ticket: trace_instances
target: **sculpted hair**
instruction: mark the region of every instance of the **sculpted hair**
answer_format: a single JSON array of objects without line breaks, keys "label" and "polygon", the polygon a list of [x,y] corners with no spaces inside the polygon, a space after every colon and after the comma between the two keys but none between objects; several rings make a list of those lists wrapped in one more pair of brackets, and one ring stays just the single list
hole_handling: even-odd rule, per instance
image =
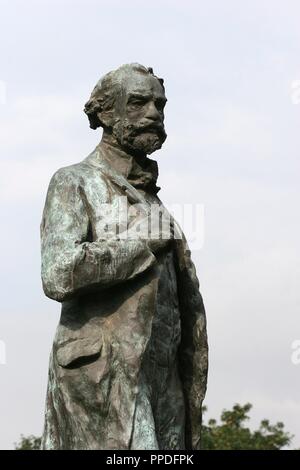
[{"label": "sculpted hair", "polygon": [[92,92],[90,98],[85,105],[84,111],[87,115],[89,120],[90,128],[95,129],[99,127],[106,127],[99,117],[99,113],[104,112],[109,113],[114,107],[117,96],[122,93],[122,84],[124,79],[134,72],[151,75],[158,80],[164,91],[164,80],[156,76],[151,67],[147,68],[137,63],[123,65],[117,69],[104,75],[97,83]]}]

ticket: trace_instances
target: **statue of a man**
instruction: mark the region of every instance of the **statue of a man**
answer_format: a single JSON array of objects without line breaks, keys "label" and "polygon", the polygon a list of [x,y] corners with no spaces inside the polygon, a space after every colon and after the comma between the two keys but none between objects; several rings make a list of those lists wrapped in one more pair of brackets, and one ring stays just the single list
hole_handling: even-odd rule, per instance
[{"label": "statue of a man", "polygon": [[[102,140],[93,152],[81,162],[58,170],[50,181],[41,226],[42,278],[45,295],[63,304],[50,358],[44,432],[42,442],[42,449],[144,449],[159,450],[200,448],[201,408],[206,389],[207,371],[207,348],[205,312],[194,265],[183,233],[157,196],[157,163],[146,156],[161,147],[166,138],[164,127],[164,108],[166,101],[163,80],[155,76],[152,69],[135,63],[122,66],[106,75],[97,83],[85,108],[91,128],[103,128]],[[141,233],[141,222],[149,219],[160,228],[157,235]],[[119,200],[126,201],[129,215],[125,224],[120,219]],[[166,221],[166,214],[170,216],[168,228],[158,220]],[[153,206],[159,207],[160,211],[150,211]]]}]

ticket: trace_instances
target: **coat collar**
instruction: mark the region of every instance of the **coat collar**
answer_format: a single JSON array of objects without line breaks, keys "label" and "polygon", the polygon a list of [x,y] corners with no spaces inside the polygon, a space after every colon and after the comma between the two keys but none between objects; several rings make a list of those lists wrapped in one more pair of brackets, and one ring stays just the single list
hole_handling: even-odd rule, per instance
[{"label": "coat collar", "polygon": [[105,166],[105,169],[110,168],[113,172],[109,172],[121,176],[127,180],[129,184],[137,189],[141,189],[149,193],[156,195],[161,188],[156,185],[158,174],[158,166],[156,161],[146,157],[134,157],[122,150],[105,142],[101,141],[92,154],[87,158],[97,165]]},{"label": "coat collar", "polygon": [[98,145],[93,152],[89,156],[84,159],[84,162],[95,167],[110,180],[111,183],[119,188],[123,192],[125,193],[127,197],[129,202],[133,204],[139,203],[146,204],[145,198],[144,198],[142,193],[140,192],[127,180],[125,168],[119,167],[117,168],[111,164],[104,154],[103,149],[100,149]]}]

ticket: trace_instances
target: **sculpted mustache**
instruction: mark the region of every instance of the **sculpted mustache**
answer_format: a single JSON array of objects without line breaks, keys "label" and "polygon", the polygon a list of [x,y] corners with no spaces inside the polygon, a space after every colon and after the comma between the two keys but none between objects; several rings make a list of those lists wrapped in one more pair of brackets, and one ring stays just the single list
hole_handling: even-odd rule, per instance
[{"label": "sculpted mustache", "polygon": [[163,135],[165,134],[165,130],[163,125],[159,124],[147,124],[149,125],[139,126],[128,126],[128,131],[129,129],[130,133],[138,134],[142,133],[146,131],[156,131],[161,134]]}]

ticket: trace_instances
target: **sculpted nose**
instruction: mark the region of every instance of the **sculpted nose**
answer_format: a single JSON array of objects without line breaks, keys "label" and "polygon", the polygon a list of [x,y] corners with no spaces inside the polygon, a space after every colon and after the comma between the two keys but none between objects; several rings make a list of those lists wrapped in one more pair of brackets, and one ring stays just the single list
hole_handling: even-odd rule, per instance
[{"label": "sculpted nose", "polygon": [[161,120],[161,116],[158,110],[153,102],[150,102],[147,107],[145,118],[150,120],[157,121]]}]

